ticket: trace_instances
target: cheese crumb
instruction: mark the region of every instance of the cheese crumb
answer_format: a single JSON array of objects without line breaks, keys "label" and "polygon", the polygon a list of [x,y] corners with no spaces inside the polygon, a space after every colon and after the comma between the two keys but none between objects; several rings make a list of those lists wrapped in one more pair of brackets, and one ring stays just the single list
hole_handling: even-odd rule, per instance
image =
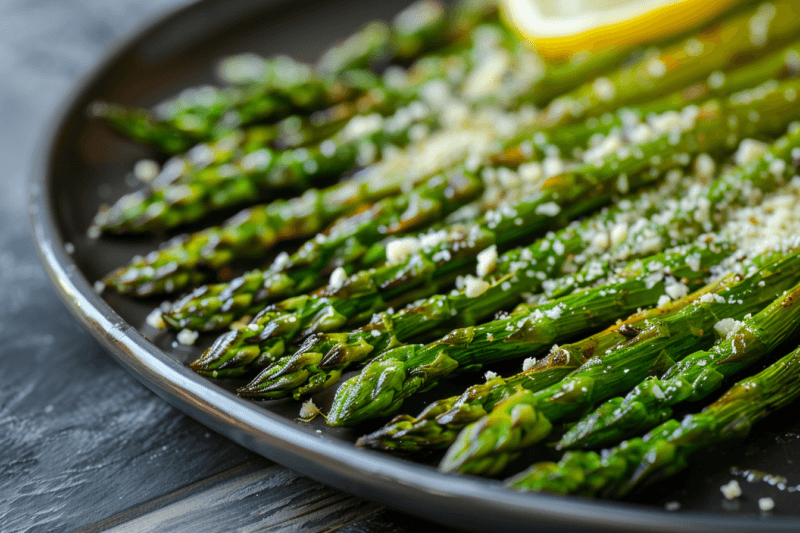
[{"label": "cheese crumb", "polygon": [[342,287],[347,280],[347,276],[346,272],[343,267],[337,267],[331,274],[329,281],[329,288],[333,291],[337,291],[342,288]]},{"label": "cheese crumb", "polygon": [[597,77],[593,84],[594,92],[601,101],[608,102],[614,99],[616,94],[616,90],[614,85],[608,78],[602,77]]},{"label": "cheese crumb", "polygon": [[145,182],[150,182],[157,176],[160,171],[160,168],[157,162],[149,159],[142,159],[135,164],[133,171],[136,178]]},{"label": "cheese crumb", "polygon": [[561,317],[563,310],[563,304],[560,304],[550,309],[543,312],[549,318],[553,320],[557,320]]},{"label": "cheese crumb", "polygon": [[760,510],[765,511],[771,511],[775,506],[774,500],[769,497],[759,498],[758,503]]},{"label": "cheese crumb", "polygon": [[187,329],[182,329],[177,335],[177,339],[179,343],[186,345],[193,345],[199,336],[199,332]]},{"label": "cheese crumb", "polygon": [[318,414],[322,414],[311,398],[302,404],[299,414],[300,420],[307,422],[313,420]]},{"label": "cheese crumb", "polygon": [[610,235],[611,239],[611,244],[615,246],[620,244],[624,241],[627,236],[628,232],[628,228],[627,224],[623,223],[618,223],[620,224],[615,224],[611,231]]},{"label": "cheese crumb", "polygon": [[665,294],[660,296],[657,302],[657,307],[661,308],[662,307],[668,304],[671,300],[669,296]]},{"label": "cheese crumb", "polygon": [[550,216],[557,216],[560,212],[560,207],[557,203],[553,202],[547,202],[536,207],[535,212],[536,214]]},{"label": "cheese crumb", "polygon": [[160,308],[156,308],[147,316],[146,321],[147,324],[157,329],[165,328],[165,323],[162,316],[162,312]]},{"label": "cheese crumb", "polygon": [[720,489],[723,495],[726,499],[731,500],[736,498],[742,495],[741,488],[737,480],[731,480],[728,484],[720,486]]},{"label": "cheese crumb", "polygon": [[736,152],[733,157],[737,165],[742,166],[759,157],[768,149],[768,145],[762,142],[748,138],[741,141],[741,142]]},{"label": "cheese crumb", "polygon": [[497,373],[490,370],[488,372],[487,370],[484,376],[487,382],[499,376],[498,375]]},{"label": "cheese crumb", "polygon": [[666,397],[665,396],[663,392],[657,384],[654,384],[652,388],[653,395],[657,398],[657,399],[662,400]]},{"label": "cheese crumb", "polygon": [[700,180],[706,181],[714,177],[716,169],[715,161],[706,153],[702,153],[696,158],[694,166],[695,173]]},{"label": "cheese crumb", "polygon": [[481,279],[471,276],[466,276],[464,279],[465,295],[469,298],[473,298],[481,295],[486,292],[490,286],[489,283]]},{"label": "cheese crumb", "polygon": [[703,294],[699,299],[699,302],[704,303],[710,303],[715,301],[714,296],[712,293],[705,293],[707,294]]},{"label": "cheese crumb", "polygon": [[717,322],[714,326],[715,331],[723,338],[729,337],[737,333],[745,324],[732,318],[726,318]]},{"label": "cheese crumb", "polygon": [[677,282],[669,283],[665,286],[665,292],[671,299],[676,300],[680,298],[684,297],[688,295],[689,291],[688,287],[682,283],[675,281]]},{"label": "cheese crumb", "polygon": [[531,369],[535,366],[537,362],[537,358],[533,357],[528,357],[530,358],[526,358],[523,362],[523,366],[522,367],[523,371],[527,371]]},{"label": "cheese crumb", "polygon": [[401,264],[406,261],[407,258],[415,253],[419,250],[420,244],[416,238],[412,237],[406,237],[402,238],[396,239],[386,244],[386,254],[387,262],[391,265]]},{"label": "cheese crumb", "polygon": [[679,510],[681,506],[679,502],[677,501],[670,501],[665,504],[665,509],[668,511],[675,511]]},{"label": "cheese crumb", "polygon": [[497,249],[496,245],[492,245],[478,254],[477,258],[478,264],[477,263],[476,273],[479,278],[483,278],[485,277],[496,268],[498,257]]}]

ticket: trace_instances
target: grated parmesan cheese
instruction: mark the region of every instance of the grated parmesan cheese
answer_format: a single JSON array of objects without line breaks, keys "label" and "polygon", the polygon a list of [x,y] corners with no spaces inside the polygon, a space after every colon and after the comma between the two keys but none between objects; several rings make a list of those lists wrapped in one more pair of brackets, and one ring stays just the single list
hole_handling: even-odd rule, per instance
[{"label": "grated parmesan cheese", "polygon": [[492,245],[479,253],[477,257],[477,264],[476,273],[479,278],[484,278],[497,267],[498,255],[496,245]]},{"label": "grated parmesan cheese", "polygon": [[728,484],[720,486],[720,489],[723,495],[726,499],[731,500],[737,498],[742,495],[742,491],[740,486],[737,480],[731,480]]},{"label": "grated parmesan cheese", "polygon": [[199,336],[199,332],[187,329],[182,329],[177,335],[177,339],[180,344],[187,345],[193,345]]},{"label": "grated parmesan cheese", "polygon": [[305,421],[310,421],[322,412],[319,409],[314,403],[312,399],[309,399],[302,404],[299,414],[300,420]]},{"label": "grated parmesan cheese", "polygon": [[726,318],[717,322],[714,326],[715,331],[723,338],[729,337],[737,333],[745,324],[732,318]]},{"label": "grated parmesan cheese", "polygon": [[337,267],[331,274],[329,279],[328,288],[333,291],[337,291],[342,288],[344,284],[347,280],[347,276],[346,271],[341,267]]},{"label": "grated parmesan cheese", "polygon": [[418,252],[420,248],[420,241],[414,237],[404,237],[390,241],[386,246],[386,255],[387,261],[390,265],[403,264],[408,258],[408,257]]},{"label": "grated parmesan cheese", "polygon": [[742,140],[733,158],[736,164],[740,166],[744,165],[754,160],[762,155],[768,149],[768,145],[762,142],[752,139],[747,138],[747,139]]},{"label": "grated parmesan cheese", "polygon": [[774,509],[775,503],[773,499],[769,497],[759,498],[758,503],[759,509],[762,511],[770,511]]},{"label": "grated parmesan cheese", "polygon": [[481,279],[471,276],[465,276],[464,281],[465,295],[469,298],[473,298],[481,295],[486,292],[491,285],[487,282]]},{"label": "grated parmesan cheese", "polygon": [[537,358],[533,357],[529,357],[524,360],[523,363],[522,367],[523,371],[527,371],[531,369],[535,366],[537,362]]},{"label": "grated parmesan cheese", "polygon": [[535,212],[536,214],[548,216],[555,216],[559,214],[561,209],[557,203],[553,202],[547,202],[536,207]]},{"label": "grated parmesan cheese", "polygon": [[162,316],[162,312],[160,308],[156,308],[150,313],[148,315],[146,319],[146,323],[152,327],[159,329],[164,328],[166,324],[165,323]]}]

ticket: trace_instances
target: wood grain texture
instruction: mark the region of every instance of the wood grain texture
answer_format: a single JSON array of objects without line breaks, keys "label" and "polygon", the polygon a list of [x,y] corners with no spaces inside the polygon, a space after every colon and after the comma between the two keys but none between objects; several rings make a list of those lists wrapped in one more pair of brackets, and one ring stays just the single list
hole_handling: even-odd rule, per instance
[{"label": "wood grain texture", "polygon": [[103,521],[81,529],[79,533],[91,533],[99,531],[112,531],[117,533],[154,532],[168,531],[176,533],[202,531],[293,531],[314,532],[330,530],[374,514],[381,506],[325,487],[275,465],[264,468],[262,461],[252,461],[216,475]]}]

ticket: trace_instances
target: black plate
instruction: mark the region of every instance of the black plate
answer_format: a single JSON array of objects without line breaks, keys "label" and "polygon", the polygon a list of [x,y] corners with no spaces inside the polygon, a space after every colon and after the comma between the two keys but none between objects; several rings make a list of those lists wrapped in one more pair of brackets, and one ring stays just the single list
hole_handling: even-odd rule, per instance
[{"label": "black plate", "polygon": [[[101,297],[91,289],[94,281],[135,254],[155,249],[156,240],[89,240],[84,233],[100,203],[113,200],[129,189],[125,179],[134,161],[151,153],[119,138],[85,115],[86,106],[96,98],[126,104],[149,106],[187,86],[212,81],[214,64],[224,55],[253,50],[265,54],[286,53],[311,61],[325,46],[373,18],[389,18],[405,4],[404,0],[381,2],[354,0],[327,2],[273,0],[269,2],[247,0],[235,2],[211,1],[197,3],[175,12],[128,41],[92,74],[67,104],[44,138],[31,185],[30,213],[39,254],[57,290],[79,321],[127,368],[158,395],[201,422],[254,451],[324,483],[439,522],[479,531],[498,529],[652,531],[706,531],[714,527],[735,531],[768,530],[797,531],[800,523],[793,509],[800,497],[793,488],[800,480],[793,460],[800,459],[800,423],[792,406],[758,426],[747,441],[720,447],[697,456],[692,467],[672,480],[633,496],[634,504],[537,494],[523,494],[503,489],[496,481],[440,474],[432,467],[353,447],[357,432],[330,428],[320,420],[307,424],[294,421],[300,406],[291,400],[254,404],[232,395],[232,383],[210,381],[191,372],[184,364],[197,356],[201,347],[173,347],[174,336],[157,332],[145,324],[145,317],[155,303],[139,303],[107,292]],[[760,470],[787,476],[789,488],[740,479],[746,495],[736,502],[724,502],[718,487],[732,478],[731,467]],[[757,498],[770,495],[777,502],[773,516],[758,516]],[[422,397],[407,404],[405,410],[412,413],[433,397]],[[664,511],[665,502],[678,501],[683,509],[677,513]],[[330,401],[330,391],[316,402],[323,405]]]}]

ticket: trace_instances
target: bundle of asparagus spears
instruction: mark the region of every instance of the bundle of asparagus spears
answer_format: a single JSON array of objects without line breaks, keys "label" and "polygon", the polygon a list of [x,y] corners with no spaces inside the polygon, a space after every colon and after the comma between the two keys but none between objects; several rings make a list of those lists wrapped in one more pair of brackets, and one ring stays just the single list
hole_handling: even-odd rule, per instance
[{"label": "bundle of asparagus spears", "polygon": [[[339,384],[326,423],[344,427],[397,413],[410,396],[423,393],[435,401],[417,415],[399,414],[357,444],[405,455],[443,449],[442,471],[486,475],[502,475],[518,457],[535,460],[538,444],[557,435],[556,450],[567,450],[559,462],[539,462],[506,482],[514,489],[622,496],[639,484],[677,473],[701,445],[745,435],[754,422],[800,395],[799,351],[785,355],[800,326],[800,109],[799,0],[745,3],[712,23],[642,50],[607,50],[552,64],[540,59],[499,22],[492,0],[464,0],[446,8],[434,0],[421,0],[389,23],[374,21],[324,53],[317,64],[248,55],[229,58],[218,68],[223,86],[193,88],[150,111],[97,102],[91,110],[118,132],[171,157],[162,164],[145,160],[134,167],[143,187],[98,212],[89,234],[166,233],[235,205],[246,208],[220,225],[170,238],[157,250],[109,273],[103,286],[131,297],[171,297],[148,317],[149,325],[175,331],[180,342],[192,344],[201,332],[218,336],[191,368],[207,377],[241,379],[239,394],[252,399],[305,398]],[[457,396],[437,400],[435,385],[453,375],[482,371],[486,379]],[[671,419],[673,406],[713,395],[740,374],[746,377],[705,409],[678,422]],[[501,378],[492,367],[514,359],[522,364],[521,373]],[[232,276],[235,264],[249,264],[251,270]],[[752,365],[766,369],[746,378]],[[585,449],[615,446],[601,453]]]}]

